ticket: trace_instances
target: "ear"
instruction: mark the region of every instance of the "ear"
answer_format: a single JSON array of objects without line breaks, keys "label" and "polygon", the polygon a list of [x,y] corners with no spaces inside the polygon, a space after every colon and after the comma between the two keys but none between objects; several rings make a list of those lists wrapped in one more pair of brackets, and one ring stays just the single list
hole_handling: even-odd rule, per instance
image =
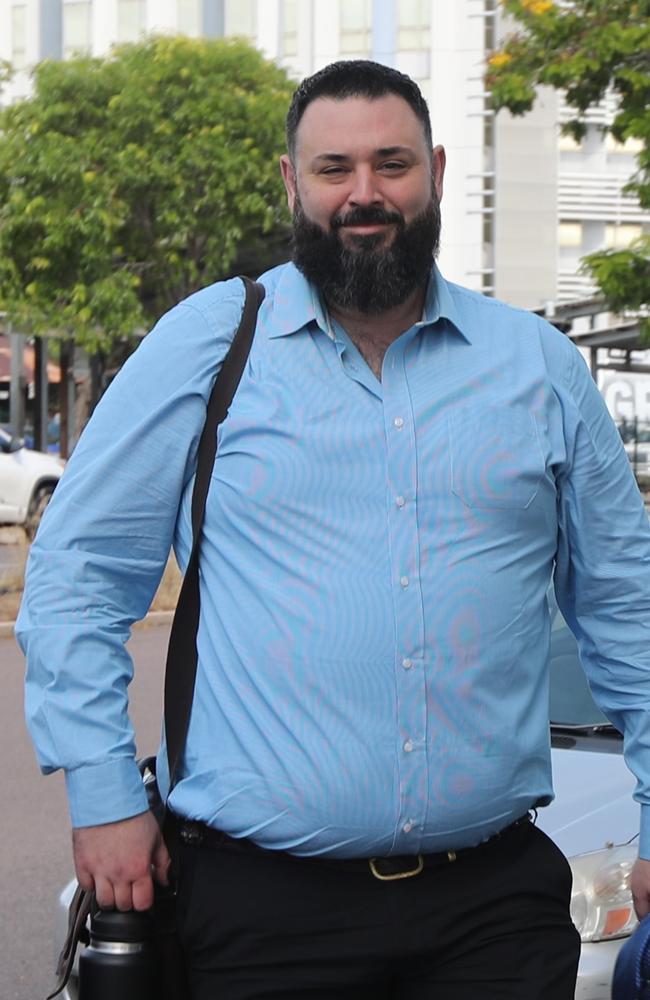
[{"label": "ear", "polygon": [[446,163],[446,154],[443,145],[437,145],[432,152],[432,172],[433,182],[439,202],[442,198],[443,192],[443,181]]},{"label": "ear", "polygon": [[289,155],[284,153],[280,159],[280,164],[282,177],[287,194],[287,199],[290,212],[293,213],[296,197],[297,190],[295,169]]}]

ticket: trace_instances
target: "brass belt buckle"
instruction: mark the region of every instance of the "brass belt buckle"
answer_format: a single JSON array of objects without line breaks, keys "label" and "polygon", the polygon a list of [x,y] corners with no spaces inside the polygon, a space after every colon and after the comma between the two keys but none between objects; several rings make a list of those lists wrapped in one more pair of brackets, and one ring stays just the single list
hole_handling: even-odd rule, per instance
[{"label": "brass belt buckle", "polygon": [[405,879],[415,876],[422,872],[424,865],[424,859],[420,853],[417,857],[417,866],[410,870],[388,874],[383,874],[377,869],[376,864],[377,858],[370,858],[368,862],[370,870],[373,876],[379,880],[384,881],[389,881]]}]

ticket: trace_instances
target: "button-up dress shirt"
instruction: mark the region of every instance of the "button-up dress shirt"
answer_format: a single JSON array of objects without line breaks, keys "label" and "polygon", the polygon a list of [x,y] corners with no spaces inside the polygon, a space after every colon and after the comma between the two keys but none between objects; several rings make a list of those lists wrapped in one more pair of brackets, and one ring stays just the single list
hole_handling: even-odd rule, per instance
[{"label": "button-up dress shirt", "polygon": [[[647,519],[621,441],[580,354],[567,338],[537,317],[447,283],[433,268],[422,319],[389,345],[379,382],[344,330],[328,318],[316,292],[290,264],[263,276],[267,291],[251,353],[229,414],[220,428],[201,553],[199,667],[183,770],[169,802],[177,812],[258,844],[303,855],[364,856],[435,851],[474,845],[552,797],[548,717],[549,620],[546,593],[553,571],[559,605],[575,633],[595,697],[625,735],[628,760],[637,777],[643,816],[641,854],[650,858],[650,540]],[[132,622],[145,615],[173,542],[181,565],[187,561],[191,535],[189,506],[197,446],[209,393],[241,314],[243,285],[235,278],[197,293],[165,315],[113,381],[79,442],[32,546],[18,636],[28,654],[27,714],[43,771],[64,767],[74,825],[90,825],[125,818],[146,808],[126,706],[132,664],[124,646]],[[165,756],[160,754],[161,785],[167,782]]]}]

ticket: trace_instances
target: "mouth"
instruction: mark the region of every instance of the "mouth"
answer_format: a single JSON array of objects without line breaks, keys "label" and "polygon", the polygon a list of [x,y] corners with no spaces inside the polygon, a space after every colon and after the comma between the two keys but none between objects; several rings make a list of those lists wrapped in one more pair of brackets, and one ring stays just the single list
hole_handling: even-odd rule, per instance
[{"label": "mouth", "polygon": [[343,239],[362,239],[368,237],[381,237],[387,239],[393,228],[393,224],[383,223],[366,224],[345,225],[340,228],[340,234]]},{"label": "mouth", "polygon": [[383,223],[375,223],[371,224],[344,225],[342,228],[347,232],[360,235],[373,234],[384,231],[388,228],[389,224]]}]

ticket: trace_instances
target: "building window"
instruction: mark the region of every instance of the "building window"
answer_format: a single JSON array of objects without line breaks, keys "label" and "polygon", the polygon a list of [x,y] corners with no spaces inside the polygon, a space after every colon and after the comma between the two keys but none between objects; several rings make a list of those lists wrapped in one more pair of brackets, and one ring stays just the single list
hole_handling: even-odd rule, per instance
[{"label": "building window", "polygon": [[225,6],[224,19],[225,35],[231,35],[242,36],[253,40],[256,36],[256,5],[255,0],[226,0]]},{"label": "building window", "polygon": [[418,50],[430,48],[430,23],[431,7],[430,0],[398,0],[397,15],[398,21],[397,44],[398,50]]},{"label": "building window", "polygon": [[612,134],[608,132],[605,139],[606,148],[607,152],[631,155],[636,155],[643,150],[644,146],[641,140],[634,137],[630,137],[623,143],[618,142]]},{"label": "building window", "polygon": [[63,6],[63,17],[62,21],[63,35],[63,58],[69,58],[75,55],[89,55],[92,47],[92,3],[88,0],[66,0]]},{"label": "building window", "polygon": [[11,60],[12,64],[15,69],[21,69],[25,67],[27,63],[27,53],[26,8],[26,4],[14,4],[11,10]]},{"label": "building window", "polygon": [[605,228],[605,246],[609,249],[625,249],[633,242],[641,237],[643,233],[643,227],[639,224],[621,223],[623,224],[607,224]]},{"label": "building window", "polygon": [[371,0],[342,0],[340,7],[340,49],[343,54],[354,54],[366,56],[371,52],[371,27],[372,5]]},{"label": "building window", "polygon": [[178,0],[177,15],[177,27],[180,32],[189,36],[196,37],[200,35],[202,30],[201,17],[201,0]]},{"label": "building window", "polygon": [[558,147],[561,152],[576,152],[582,150],[582,141],[577,141],[570,133],[560,133],[558,140]]},{"label": "building window", "polygon": [[282,20],[282,55],[285,57],[294,57],[298,55],[298,5],[297,0],[282,0],[281,14]]},{"label": "building window", "polygon": [[146,0],[118,0],[117,12],[118,16],[117,42],[129,42],[139,40],[146,28]]},{"label": "building window", "polygon": [[560,247],[577,248],[582,246],[583,238],[583,230],[581,222],[560,222],[558,229],[558,240]]}]

